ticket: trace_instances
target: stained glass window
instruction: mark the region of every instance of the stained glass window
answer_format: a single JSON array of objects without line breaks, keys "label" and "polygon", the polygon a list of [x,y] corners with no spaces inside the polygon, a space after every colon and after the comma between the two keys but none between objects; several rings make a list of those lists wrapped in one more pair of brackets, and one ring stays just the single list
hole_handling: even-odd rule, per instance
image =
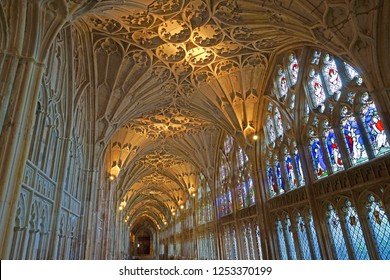
[{"label": "stained glass window", "polygon": [[276,222],[276,229],[278,238],[279,248],[280,258],[283,260],[288,260],[286,244],[284,236],[283,227],[281,221],[278,219]]},{"label": "stained glass window", "polygon": [[318,178],[322,178],[327,176],[328,174],[322,150],[320,141],[317,137],[313,137],[310,141],[311,154],[312,156],[315,173],[317,177]]},{"label": "stained glass window", "polygon": [[349,80],[353,80],[354,78],[359,76],[359,75],[355,69],[347,63],[345,61],[344,63],[347,75],[349,79]]},{"label": "stained glass window", "polygon": [[374,152],[375,156],[381,155],[390,151],[390,146],[386,136],[385,131],[383,124],[379,115],[375,104],[370,98],[367,92],[361,96],[361,101],[363,105],[360,111],[361,118]]},{"label": "stained glass window", "polygon": [[238,184],[237,190],[238,194],[238,197],[239,207],[242,208],[244,207],[244,192],[243,183],[239,181]]},{"label": "stained glass window", "polygon": [[274,123],[270,116],[271,115],[267,115],[266,132],[267,130],[268,138],[270,143],[274,143],[276,139],[276,135]]},{"label": "stained glass window", "polygon": [[232,232],[232,250],[233,248],[232,252],[233,254],[232,259],[237,260],[237,245],[236,230],[234,226],[233,226],[232,230],[231,234]]},{"label": "stained glass window", "polygon": [[341,79],[340,79],[337,67],[334,61],[330,56],[331,55],[327,54],[324,57],[324,65],[322,69],[322,73],[327,87],[328,92],[330,95],[334,95],[337,101],[341,93],[342,83]]},{"label": "stained glass window", "polygon": [[278,137],[280,137],[282,136],[284,132],[281,116],[279,111],[278,108],[275,108],[274,118],[274,122],[276,126],[276,133]]},{"label": "stained glass window", "polygon": [[278,189],[277,185],[273,171],[272,167],[268,166],[267,171],[268,184],[270,189],[270,196],[272,197],[278,194]]},{"label": "stained glass window", "polygon": [[297,59],[294,53],[290,53],[289,58],[289,63],[288,70],[291,83],[291,85],[295,85],[297,81],[298,77],[299,69],[299,64]]},{"label": "stained glass window", "polygon": [[252,224],[248,223],[247,228],[248,237],[249,251],[250,255],[250,259],[253,260],[255,259],[254,246],[252,231],[251,225]]},{"label": "stained glass window", "polygon": [[296,225],[299,241],[301,255],[303,259],[308,260],[312,259],[310,251],[309,241],[306,229],[306,226],[304,221],[300,213],[298,213],[297,226]]},{"label": "stained glass window", "polygon": [[337,145],[336,135],[334,132],[334,130],[330,128],[326,128],[324,132],[324,141],[326,145],[328,155],[330,159],[331,165],[333,172],[337,172],[343,170],[344,168],[338,144]]},{"label": "stained glass window", "polygon": [[294,170],[293,165],[292,159],[290,155],[289,154],[285,156],[285,161],[287,178],[288,180],[289,188],[292,189],[296,188],[296,185],[297,183]]},{"label": "stained glass window", "polygon": [[284,100],[288,92],[288,88],[286,76],[285,75],[283,69],[280,68],[278,71],[277,78],[277,83],[278,87],[279,97],[282,101]]},{"label": "stained glass window", "polygon": [[315,257],[318,260],[322,259],[321,258],[321,256],[318,241],[316,231],[314,225],[313,219],[311,211],[309,211],[308,220],[307,220],[310,230],[309,232],[311,243],[313,246]]},{"label": "stained glass window", "polygon": [[247,187],[249,195],[249,205],[252,205],[256,203],[255,196],[254,186],[253,179],[249,176],[247,177],[249,177],[247,181],[244,183],[247,184]]},{"label": "stained glass window", "polygon": [[298,178],[300,187],[305,185],[305,182],[303,174],[302,165],[300,160],[299,153],[297,148],[295,148],[294,151],[295,163],[296,163]]},{"label": "stained glass window", "polygon": [[248,242],[246,226],[244,225],[243,224],[242,230],[244,247],[245,259],[250,259],[249,246]]},{"label": "stained glass window", "polygon": [[368,159],[363,140],[358,124],[354,116],[349,112],[348,107],[344,106],[341,111],[344,118],[341,121],[341,128],[343,132],[344,138],[349,154],[350,159],[353,165],[355,165],[367,161]]},{"label": "stained glass window", "polygon": [[348,260],[349,258],[344,237],[341,226],[339,218],[335,210],[331,204],[329,204],[328,207],[328,216],[327,221],[334,252],[338,260]]},{"label": "stained glass window", "polygon": [[280,162],[276,162],[275,167],[275,171],[277,182],[277,184],[279,188],[279,194],[284,193],[285,191],[284,179],[283,179],[282,175],[281,166]]},{"label": "stained glass window", "polygon": [[368,260],[369,256],[362,230],[355,208],[351,204],[351,202],[347,200],[343,209],[344,214],[345,212],[345,218],[344,218],[347,229],[353,249],[354,253],[355,259],[364,260]]},{"label": "stained glass window", "polygon": [[260,261],[261,260],[263,259],[262,255],[261,244],[261,235],[260,228],[258,224],[255,224],[255,230],[256,238],[257,250]]},{"label": "stained glass window", "polygon": [[320,77],[318,73],[316,73],[314,69],[311,69],[309,73],[309,77],[308,86],[310,94],[312,99],[313,105],[315,108],[319,107],[320,108],[320,112],[323,112],[324,108],[325,108],[324,105],[326,98],[323,88],[323,86]]},{"label": "stained glass window", "polygon": [[293,232],[291,222],[287,214],[286,216],[285,229],[286,235],[286,239],[288,247],[288,251],[291,259],[295,260],[297,259],[294,242]]},{"label": "stained glass window", "polygon": [[369,195],[367,204],[368,212],[367,214],[372,231],[374,239],[376,243],[378,252],[382,260],[390,260],[390,225],[388,217],[383,209],[382,201],[375,199],[374,195]]}]

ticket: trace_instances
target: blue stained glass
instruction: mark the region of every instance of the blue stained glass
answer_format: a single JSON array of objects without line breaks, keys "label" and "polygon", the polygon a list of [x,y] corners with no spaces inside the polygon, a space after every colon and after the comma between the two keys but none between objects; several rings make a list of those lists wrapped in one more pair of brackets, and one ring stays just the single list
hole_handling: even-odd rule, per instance
[{"label": "blue stained glass", "polygon": [[278,190],[276,182],[273,171],[271,167],[268,167],[267,173],[268,183],[270,190],[270,196],[272,197],[278,194]]},{"label": "blue stained glass", "polygon": [[364,104],[362,107],[360,112],[362,121],[367,132],[369,137],[370,142],[372,146],[375,156],[381,155],[386,153],[390,151],[390,146],[386,136],[384,127],[374,102],[370,100],[368,95],[366,92],[362,97],[362,101]]},{"label": "blue stained glass", "polygon": [[381,259],[386,260],[390,260],[390,225],[388,217],[382,208],[382,203],[380,200],[376,200],[372,195],[369,195],[368,200],[368,205],[369,209],[368,213],[368,217],[373,234],[377,247],[377,249],[380,255]]},{"label": "blue stained glass", "polygon": [[340,223],[339,218],[337,214],[331,205],[329,205],[328,218],[328,220],[327,220],[334,252],[338,260],[348,260],[349,258],[344,237]]},{"label": "blue stained glass", "polygon": [[249,206],[248,193],[246,184],[244,184],[243,182],[241,183],[243,194],[243,206],[245,207]]},{"label": "blue stained glass", "polygon": [[276,173],[277,183],[279,188],[279,192],[280,194],[285,192],[285,187],[284,182],[281,171],[281,167],[280,162],[277,162],[276,166],[275,170],[276,168]]},{"label": "blue stained glass", "polygon": [[361,133],[355,118],[352,114],[342,119],[341,123],[341,127],[344,135],[344,139],[349,153],[349,156],[353,165],[361,163],[368,160],[368,159]]},{"label": "blue stained glass", "polygon": [[310,251],[310,249],[308,237],[305,224],[303,219],[301,215],[299,213],[297,221],[297,229],[299,241],[301,255],[304,260],[308,260],[312,259]]},{"label": "blue stained glass", "polygon": [[324,159],[322,150],[320,142],[318,138],[314,138],[310,140],[311,151],[315,172],[317,176],[317,178],[322,178],[327,176],[328,174],[326,166]]},{"label": "blue stained glass", "polygon": [[300,187],[301,186],[305,185],[305,181],[304,179],[302,167],[301,162],[299,156],[298,148],[297,150],[296,148],[294,152],[296,167],[297,165],[297,171],[299,183]]},{"label": "blue stained glass", "polygon": [[366,260],[370,259],[361,227],[360,222],[357,216],[357,214],[354,208],[348,200],[346,206],[344,210],[346,213],[345,218],[345,222],[350,238],[354,253],[356,259],[362,260]]},{"label": "blue stained glass", "polygon": [[279,250],[280,256],[282,260],[288,260],[287,251],[284,235],[283,231],[283,227],[281,221],[279,220],[277,220],[276,225],[277,234],[279,243]]},{"label": "blue stained glass", "polygon": [[328,154],[332,165],[332,168],[333,172],[337,172],[344,169],[343,163],[341,157],[340,150],[339,152],[339,147],[336,140],[336,136],[333,130],[334,129],[326,129],[324,133],[324,137],[327,149]]},{"label": "blue stained glass", "polygon": [[294,243],[294,239],[293,235],[292,226],[289,218],[286,215],[286,224],[285,229],[287,241],[288,249],[289,254],[291,259],[295,260],[297,259],[295,247]]},{"label": "blue stained glass", "polygon": [[228,192],[228,200],[227,198],[228,206],[228,213],[232,213],[233,209],[232,198],[232,194],[230,189]]},{"label": "blue stained glass", "polygon": [[293,166],[292,159],[290,155],[287,155],[285,159],[286,168],[286,172],[289,185],[290,189],[292,189],[296,188],[296,179]]}]

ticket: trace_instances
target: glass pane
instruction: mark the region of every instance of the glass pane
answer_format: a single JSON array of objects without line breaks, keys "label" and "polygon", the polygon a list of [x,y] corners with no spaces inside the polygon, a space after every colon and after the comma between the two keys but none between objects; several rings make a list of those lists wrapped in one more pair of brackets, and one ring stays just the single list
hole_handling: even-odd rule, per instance
[{"label": "glass pane", "polygon": [[309,73],[310,78],[308,84],[308,86],[312,100],[314,108],[320,107],[324,105],[326,98],[320,77],[315,71],[314,69],[311,69]]},{"label": "glass pane", "polygon": [[320,250],[317,237],[316,231],[314,225],[313,219],[311,211],[310,212],[308,218],[308,223],[310,230],[310,234],[311,243],[313,246],[315,257],[318,260],[322,259],[321,258]]},{"label": "glass pane", "polygon": [[369,209],[368,216],[369,220],[372,230],[374,239],[376,243],[381,259],[386,260],[390,260],[390,225],[389,220],[386,214],[382,208],[382,203],[380,200],[376,200],[371,194],[368,198],[368,205]]},{"label": "glass pane", "polygon": [[276,223],[277,237],[278,235],[279,250],[280,256],[282,260],[288,260],[287,251],[284,235],[283,231],[283,227],[281,221],[279,220],[278,219]]},{"label": "glass pane", "polygon": [[278,190],[276,182],[272,168],[269,166],[267,170],[268,185],[270,190],[270,196],[272,197],[278,194]]},{"label": "glass pane", "polygon": [[297,227],[298,236],[299,240],[300,250],[302,257],[304,260],[308,260],[312,259],[310,251],[309,242],[306,229],[306,226],[302,217],[300,214],[298,214]]},{"label": "glass pane", "polygon": [[282,177],[282,174],[280,162],[277,162],[276,165],[275,170],[277,181],[277,182],[279,189],[279,194],[281,194],[285,192],[285,188],[284,181]]},{"label": "glass pane", "polygon": [[294,240],[293,234],[292,227],[290,220],[287,215],[286,220],[286,224],[285,228],[287,243],[288,247],[288,251],[291,259],[296,260],[297,258],[295,249]]},{"label": "glass pane", "polygon": [[289,155],[288,155],[285,157],[286,171],[289,187],[291,189],[295,189],[296,187],[296,179],[294,170],[291,156]]},{"label": "glass pane", "polygon": [[341,93],[340,91],[342,87],[342,82],[339,76],[337,67],[334,61],[330,56],[331,55],[327,54],[324,57],[324,65],[322,71],[322,72],[329,94],[332,95],[337,94],[335,95],[340,95]]},{"label": "glass pane", "polygon": [[328,174],[321,146],[320,142],[318,138],[312,138],[310,142],[312,158],[315,172],[317,178],[322,178],[327,176]]},{"label": "glass pane", "polygon": [[364,105],[362,107],[360,111],[361,117],[363,123],[374,152],[375,156],[381,155],[386,153],[390,151],[390,146],[386,136],[384,127],[380,117],[377,110],[375,103],[369,97],[368,93],[364,93],[362,96],[361,101]]},{"label": "glass pane", "polygon": [[298,61],[293,53],[292,52],[289,56],[289,65],[288,70],[290,78],[291,84],[291,85],[295,85],[297,81],[299,70],[299,65]]},{"label": "glass pane", "polygon": [[333,249],[337,259],[342,260],[348,260],[349,258],[346,246],[346,243],[342,231],[339,218],[337,214],[333,208],[332,205],[328,205],[328,226],[330,233]]},{"label": "glass pane", "polygon": [[261,244],[261,234],[260,229],[258,224],[256,224],[255,227],[256,238],[257,250],[260,261],[261,260],[263,259],[262,255]]},{"label": "glass pane", "polygon": [[344,168],[339,149],[339,147],[336,140],[336,136],[333,129],[327,128],[324,132],[324,141],[325,141],[328,154],[332,167],[333,172],[337,172],[343,170]]},{"label": "glass pane", "polygon": [[352,164],[355,165],[367,161],[368,159],[363,140],[361,136],[361,133],[356,120],[354,116],[348,113],[348,109],[345,107],[343,107],[342,112],[346,117],[342,119],[341,123],[341,127],[344,135],[344,139],[347,147]]},{"label": "glass pane", "polygon": [[370,259],[368,253],[367,249],[366,244],[358,217],[354,207],[353,207],[349,201],[347,201],[345,206],[343,210],[345,213],[345,222],[350,238],[354,252],[355,258],[361,260],[366,260]]},{"label": "glass pane", "polygon": [[298,148],[297,150],[296,148],[294,152],[296,167],[297,165],[297,171],[299,183],[299,186],[304,186],[305,184],[301,162],[299,156]]}]

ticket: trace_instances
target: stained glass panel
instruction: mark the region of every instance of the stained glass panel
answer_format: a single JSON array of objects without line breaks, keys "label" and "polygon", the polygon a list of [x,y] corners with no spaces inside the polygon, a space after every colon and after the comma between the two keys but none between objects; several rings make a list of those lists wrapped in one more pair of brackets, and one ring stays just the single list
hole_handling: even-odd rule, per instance
[{"label": "stained glass panel", "polygon": [[280,69],[278,75],[277,80],[279,95],[279,97],[282,101],[285,98],[288,92],[288,88],[287,81],[286,77],[282,70],[283,69]]},{"label": "stained glass panel", "polygon": [[274,122],[276,126],[276,131],[277,137],[281,137],[282,136],[284,132],[281,116],[279,111],[278,108],[275,108],[274,118]]},{"label": "stained glass panel", "polygon": [[279,250],[280,256],[282,260],[288,260],[286,244],[283,231],[283,227],[281,221],[278,219],[276,223],[276,228],[279,244]]},{"label": "stained glass panel", "polygon": [[250,259],[253,260],[255,259],[254,246],[252,231],[251,225],[252,224],[248,223],[247,228],[248,237],[249,251],[250,255]]},{"label": "stained glass panel", "polygon": [[368,159],[364,144],[358,124],[355,118],[352,114],[348,113],[348,109],[345,107],[342,108],[342,113],[345,117],[341,121],[341,128],[343,132],[344,138],[349,154],[350,159],[353,165],[355,165],[367,161]]},{"label": "stained glass panel", "polygon": [[349,258],[346,246],[346,241],[345,241],[340,222],[339,218],[337,214],[332,205],[328,204],[328,217],[327,221],[334,252],[338,260],[348,260]]},{"label": "stained glass panel", "polygon": [[286,216],[286,222],[285,226],[286,238],[288,248],[289,256],[290,254],[290,259],[296,260],[297,258],[295,249],[293,233],[292,226],[290,220],[288,216]]},{"label": "stained glass panel", "polygon": [[373,234],[374,239],[376,243],[378,252],[379,252],[381,259],[386,260],[390,260],[390,225],[388,217],[384,211],[382,205],[382,201],[375,199],[373,195],[369,195],[368,200],[368,217]]},{"label": "stained glass panel", "polygon": [[274,123],[270,116],[271,115],[267,115],[266,132],[267,130],[268,138],[270,143],[274,143],[276,139],[276,135]]},{"label": "stained glass panel", "polygon": [[274,174],[272,168],[273,167],[268,166],[267,173],[268,183],[270,191],[270,196],[272,197],[278,194],[278,189]]},{"label": "stained glass panel", "polygon": [[288,70],[291,83],[291,85],[295,85],[297,81],[298,77],[299,69],[299,64],[297,59],[293,53],[292,52],[289,56],[289,63]]},{"label": "stained glass panel", "polygon": [[292,189],[296,188],[297,184],[294,170],[293,165],[292,159],[290,155],[289,155],[285,156],[286,171],[289,187],[291,189]]},{"label": "stained glass panel", "polygon": [[359,75],[355,69],[347,63],[345,61],[344,63],[347,75],[349,79],[349,80],[353,80],[354,78],[359,76]]},{"label": "stained glass panel", "polygon": [[321,256],[318,241],[316,231],[314,225],[313,219],[311,211],[310,211],[308,216],[308,220],[307,220],[310,230],[309,232],[311,243],[313,246],[315,257],[318,260],[322,259],[321,258]]},{"label": "stained glass panel", "polygon": [[237,186],[238,197],[239,207],[242,208],[244,207],[244,196],[243,183],[241,182],[239,182]]},{"label": "stained glass panel", "polygon": [[254,185],[253,180],[250,176],[246,182],[245,182],[247,185],[247,187],[249,195],[249,205],[252,205],[256,203],[255,196]]},{"label": "stained glass panel", "polygon": [[299,241],[301,255],[304,260],[308,260],[312,259],[310,251],[309,242],[305,223],[300,213],[298,213],[297,225],[297,229]]},{"label": "stained glass panel", "polygon": [[336,136],[333,129],[327,128],[324,132],[324,141],[326,144],[327,152],[330,159],[331,164],[333,172],[337,172],[343,170],[344,168],[339,149],[339,147],[336,140]]},{"label": "stained glass panel", "polygon": [[325,93],[324,92],[322,83],[320,77],[315,71],[314,69],[311,69],[309,74],[310,78],[308,84],[309,91],[311,95],[312,100],[314,107],[323,107],[326,99]]},{"label": "stained glass panel", "polygon": [[261,235],[260,228],[258,224],[256,224],[255,227],[256,240],[257,248],[258,255],[260,260],[264,259],[263,258],[262,256],[261,243]]},{"label": "stained glass panel", "polygon": [[360,111],[361,118],[363,123],[374,152],[375,156],[381,155],[386,153],[390,151],[390,146],[386,136],[384,127],[380,117],[377,110],[375,103],[369,97],[368,93],[364,93],[362,96],[361,101],[364,105],[362,107]]},{"label": "stained glass panel", "polygon": [[284,180],[282,176],[281,166],[280,162],[277,162],[275,166],[275,171],[277,182],[277,184],[279,188],[279,194],[281,194],[285,192],[285,189]]},{"label": "stained glass panel", "polygon": [[370,259],[361,227],[355,208],[352,206],[350,201],[346,201],[346,206],[342,209],[345,213],[345,222],[353,249],[355,257],[355,259],[366,260]]},{"label": "stained glass panel", "polygon": [[250,259],[249,247],[247,235],[247,231],[245,225],[243,225],[242,230],[244,247],[245,259],[248,260]]},{"label": "stained glass panel", "polygon": [[297,169],[298,178],[299,182],[299,186],[303,186],[305,185],[305,181],[304,179],[302,167],[299,155],[298,149],[295,148],[294,153],[295,158],[295,162]]},{"label": "stained glass panel", "polygon": [[234,226],[232,229],[232,245],[233,245],[232,247],[233,255],[232,259],[235,260],[237,260],[237,245],[236,230]]},{"label": "stained glass panel", "polygon": [[[329,57],[329,53],[324,56],[324,65],[322,71],[323,76],[327,87],[328,93],[331,95],[339,96],[341,94],[342,82],[339,76],[337,67],[333,59]],[[336,101],[338,98],[337,96]]]},{"label": "stained glass panel", "polygon": [[313,161],[314,168],[317,178],[322,178],[327,176],[328,175],[327,168],[325,163],[323,154],[321,146],[319,139],[315,137],[310,140],[311,153]]}]

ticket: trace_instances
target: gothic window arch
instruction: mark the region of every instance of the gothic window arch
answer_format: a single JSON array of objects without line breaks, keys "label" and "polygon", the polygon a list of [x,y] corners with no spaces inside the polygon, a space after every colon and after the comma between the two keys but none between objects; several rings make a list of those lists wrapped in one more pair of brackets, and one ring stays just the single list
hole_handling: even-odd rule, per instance
[{"label": "gothic window arch", "polygon": [[365,212],[372,235],[376,248],[378,254],[381,259],[386,260],[390,259],[390,225],[388,213],[386,213],[384,205],[382,200],[375,194],[370,192],[371,193],[364,193],[362,196],[362,201],[366,211]]}]

